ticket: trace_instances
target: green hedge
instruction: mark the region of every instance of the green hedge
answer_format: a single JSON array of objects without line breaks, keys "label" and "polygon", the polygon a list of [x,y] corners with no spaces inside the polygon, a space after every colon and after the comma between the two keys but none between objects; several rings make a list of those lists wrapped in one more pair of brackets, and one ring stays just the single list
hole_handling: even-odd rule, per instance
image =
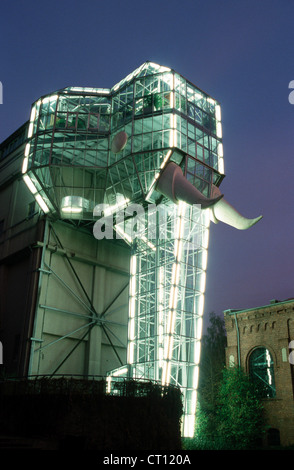
[{"label": "green hedge", "polygon": [[70,381],[62,379],[40,380],[29,381],[8,381],[0,383],[0,427],[2,435],[34,437],[56,440],[60,448],[72,445],[81,449],[106,450],[172,450],[181,448],[180,422],[182,413],[181,393],[178,388],[170,387],[164,387],[151,383],[143,383],[132,381],[123,381],[117,391],[118,395],[109,395],[105,393],[105,381]]}]

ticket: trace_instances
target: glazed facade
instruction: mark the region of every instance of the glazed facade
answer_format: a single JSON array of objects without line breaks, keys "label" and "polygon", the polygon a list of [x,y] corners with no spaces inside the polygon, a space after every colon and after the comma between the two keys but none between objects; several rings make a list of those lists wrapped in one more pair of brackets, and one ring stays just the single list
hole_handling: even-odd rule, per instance
[{"label": "glazed facade", "polygon": [[[114,378],[125,377],[155,380],[165,385],[170,384],[180,386],[183,392],[184,404],[183,433],[187,436],[193,436],[197,394],[207,260],[210,217],[209,211],[182,203],[175,205],[156,190],[156,182],[169,161],[177,163],[188,180],[207,197],[211,196],[212,185],[219,186],[224,174],[220,104],[170,68],[147,62],[111,89],[69,87],[37,100],[32,107],[22,167],[23,178],[38,204],[48,217],[69,220],[74,223],[92,223],[96,220],[95,208],[102,203],[115,209],[119,206],[121,210],[136,202],[145,208],[154,204],[154,229],[157,236],[151,240],[147,231],[129,239],[126,221],[114,226],[114,232],[129,245],[131,255],[130,272],[127,363],[108,372],[108,390],[113,391]],[[118,153],[113,150],[114,137],[121,132],[127,134],[127,143]],[[158,223],[158,206],[165,208],[164,223]],[[150,216],[145,209],[144,217]]]}]

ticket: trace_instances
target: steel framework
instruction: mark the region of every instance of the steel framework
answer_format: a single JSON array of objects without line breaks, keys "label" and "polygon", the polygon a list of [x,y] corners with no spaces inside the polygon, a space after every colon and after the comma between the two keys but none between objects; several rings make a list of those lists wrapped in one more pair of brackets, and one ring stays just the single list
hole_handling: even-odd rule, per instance
[{"label": "steel framework", "polygon": [[[149,213],[145,231],[133,239],[130,271],[128,345],[128,364],[109,373],[108,382],[110,388],[112,377],[127,376],[137,379],[147,379],[161,381],[162,385],[176,385],[182,389],[184,406],[183,431],[185,436],[193,436],[196,408],[203,312],[209,229],[210,220],[208,211],[202,211],[198,206],[188,206],[185,202],[176,206],[170,203],[161,208],[165,214],[164,218],[158,211],[158,207],[154,209],[154,214]],[[156,238],[148,239],[148,222],[152,216],[156,224]]]},{"label": "steel framework", "polygon": [[[104,215],[96,209],[103,203],[114,212],[119,208],[127,211],[132,203],[142,204],[144,211],[141,231],[130,237],[128,224],[132,224],[131,214],[122,222],[113,222],[117,237],[124,239],[131,246],[128,335],[128,359],[126,365],[119,363],[117,369],[110,371],[107,379],[108,391],[112,391],[112,377],[127,376],[138,379],[150,379],[180,386],[184,397],[183,435],[193,436],[198,377],[207,256],[210,210],[169,199],[158,190],[157,183],[168,164],[172,162],[180,168],[189,184],[205,198],[213,198],[212,189],[220,185],[224,175],[220,104],[171,69],[148,61],[111,89],[70,87],[39,99],[32,108],[22,170],[25,182],[43,211],[50,216],[77,222],[92,221]],[[153,237],[148,230],[151,218],[153,222]],[[162,220],[159,208],[163,209],[166,217]]]}]

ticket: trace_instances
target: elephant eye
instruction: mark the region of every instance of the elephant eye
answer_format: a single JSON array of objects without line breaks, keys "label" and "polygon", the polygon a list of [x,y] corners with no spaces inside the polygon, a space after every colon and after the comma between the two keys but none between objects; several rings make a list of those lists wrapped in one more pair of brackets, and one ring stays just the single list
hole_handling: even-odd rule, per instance
[{"label": "elephant eye", "polygon": [[111,151],[116,154],[123,150],[127,143],[128,137],[126,133],[127,132],[122,131],[118,133],[113,137],[111,145]]}]

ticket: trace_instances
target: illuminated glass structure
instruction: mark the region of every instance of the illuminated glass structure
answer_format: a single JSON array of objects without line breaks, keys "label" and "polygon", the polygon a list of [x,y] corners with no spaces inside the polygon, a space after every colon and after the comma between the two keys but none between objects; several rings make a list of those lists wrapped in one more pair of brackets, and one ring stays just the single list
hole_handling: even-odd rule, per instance
[{"label": "illuminated glass structure", "polygon": [[[187,178],[198,186],[202,193],[209,196],[212,183],[219,185],[224,171],[221,136],[220,105],[188,82],[178,74],[167,68],[150,63],[146,63],[111,89],[69,87],[38,100],[32,107],[27,143],[23,165],[24,179],[43,210],[64,218],[69,216],[86,220],[92,219],[95,205],[104,202],[115,205],[117,193],[134,202],[143,200],[154,201],[157,197],[151,193],[158,173],[166,157],[180,164],[187,173]],[[117,154],[111,151],[111,136],[123,130],[129,137],[123,150]]]},{"label": "illuminated glass structure", "polygon": [[[219,103],[171,69],[147,61],[111,89],[69,87],[39,99],[32,107],[22,171],[25,182],[43,211],[53,217],[68,219],[79,224],[94,222],[100,216],[124,210],[125,220],[111,218],[114,228],[114,237],[123,238],[131,247],[128,348],[128,360],[126,365],[109,373],[107,389],[112,390],[112,378],[124,376],[156,380],[162,383],[179,385],[183,391],[184,403],[183,433],[187,436],[193,435],[197,388],[210,220],[226,222],[220,194],[217,190],[224,176],[221,116]],[[140,216],[141,230],[130,237],[128,227],[132,222],[134,203],[144,209]],[[164,174],[168,167],[170,172],[181,170],[181,187],[167,187],[171,178],[173,186],[176,177]],[[108,204],[103,214],[98,210],[102,204]],[[192,191],[193,196],[184,196]]]}]

